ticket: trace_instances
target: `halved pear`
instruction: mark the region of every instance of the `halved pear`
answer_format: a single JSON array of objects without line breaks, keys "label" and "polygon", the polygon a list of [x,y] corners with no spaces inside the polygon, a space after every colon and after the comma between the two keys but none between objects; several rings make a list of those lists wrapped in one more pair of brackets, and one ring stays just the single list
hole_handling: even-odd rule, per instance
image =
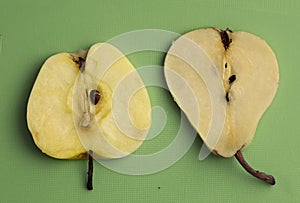
[{"label": "halved pear", "polygon": [[[166,81],[172,95],[179,106],[186,115],[205,143],[210,150],[223,157],[231,157],[235,155],[240,161],[242,158],[241,149],[249,145],[255,133],[259,121],[263,114],[274,98],[279,82],[279,74],[277,61],[274,53],[265,41],[257,36],[246,32],[233,32],[229,29],[225,30],[221,30],[214,28],[206,28],[192,31],[183,35],[174,42],[170,48],[165,60],[165,75]],[[275,184],[274,178],[269,176],[260,178],[270,183]],[[242,161],[242,165],[247,169],[251,170],[245,166],[245,161]],[[255,176],[260,176],[254,172],[250,171]],[[193,92],[192,96],[189,92]]]},{"label": "halved pear", "polygon": [[[27,117],[28,127],[31,133],[35,143],[43,152],[52,157],[62,159],[75,159],[87,157],[87,151],[92,150],[95,157],[106,158],[118,158],[123,157],[137,150],[142,143],[146,135],[151,123],[151,106],[149,97],[141,79],[133,66],[125,56],[116,48],[106,43],[99,43],[92,46],[87,53],[82,52],[78,54],[61,53],[50,57],[43,65],[38,75],[30,95],[27,108]],[[128,118],[127,121],[128,126],[123,127],[118,118]],[[121,94],[120,89],[124,91]]]}]

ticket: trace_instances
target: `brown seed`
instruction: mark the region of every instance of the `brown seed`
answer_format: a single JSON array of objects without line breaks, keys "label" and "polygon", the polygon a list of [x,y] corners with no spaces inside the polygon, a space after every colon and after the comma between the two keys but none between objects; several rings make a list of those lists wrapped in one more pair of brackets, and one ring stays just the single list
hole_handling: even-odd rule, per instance
[{"label": "brown seed", "polygon": [[92,104],[96,105],[99,101],[101,99],[101,95],[99,91],[97,90],[91,90],[90,93],[90,99]]},{"label": "brown seed", "polygon": [[229,80],[229,84],[230,84],[236,80],[236,75],[231,75],[233,76],[230,76],[228,80]]}]

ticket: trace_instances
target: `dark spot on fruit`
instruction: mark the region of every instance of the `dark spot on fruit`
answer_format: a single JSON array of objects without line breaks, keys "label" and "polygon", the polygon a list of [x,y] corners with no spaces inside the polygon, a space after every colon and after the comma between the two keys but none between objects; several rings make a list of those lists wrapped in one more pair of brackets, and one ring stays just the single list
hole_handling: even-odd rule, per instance
[{"label": "dark spot on fruit", "polygon": [[101,99],[101,95],[99,91],[97,90],[91,90],[90,93],[90,99],[92,104],[96,105],[99,101]]},{"label": "dark spot on fruit", "polygon": [[227,30],[222,30],[219,32],[221,37],[222,42],[225,49],[226,50],[227,50],[229,46],[232,41],[232,39],[230,39],[227,33],[228,32],[230,32],[229,29],[225,29]]},{"label": "dark spot on fruit", "polygon": [[225,97],[227,102],[231,101],[229,99],[229,92],[226,92],[226,96]]},{"label": "dark spot on fruit", "polygon": [[231,75],[229,78],[229,84],[230,84],[236,80],[236,75]]},{"label": "dark spot on fruit", "polygon": [[72,159],[86,159],[88,157],[88,153],[86,152],[82,152],[84,153],[81,153],[71,158]]},{"label": "dark spot on fruit", "polygon": [[158,189],[161,189],[161,187],[158,187]]},{"label": "dark spot on fruit", "polygon": [[227,63],[225,63],[225,68],[227,68]]},{"label": "dark spot on fruit", "polygon": [[78,63],[79,65],[79,69],[82,73],[85,69],[85,59],[81,57],[79,57],[79,63]]},{"label": "dark spot on fruit", "polygon": [[85,58],[78,56],[70,55],[72,56],[72,60],[78,65],[80,71],[83,72],[85,68]]}]

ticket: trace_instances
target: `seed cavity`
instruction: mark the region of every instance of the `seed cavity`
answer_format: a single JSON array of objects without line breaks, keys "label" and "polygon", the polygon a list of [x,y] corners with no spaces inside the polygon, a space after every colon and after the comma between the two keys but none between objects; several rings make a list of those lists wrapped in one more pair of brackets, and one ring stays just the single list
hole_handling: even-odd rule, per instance
[{"label": "seed cavity", "polygon": [[101,95],[99,91],[97,90],[91,90],[90,93],[90,99],[92,104],[96,105],[99,101],[101,99]]},{"label": "seed cavity", "polygon": [[230,85],[232,83],[236,80],[236,75],[231,75],[228,80]]}]

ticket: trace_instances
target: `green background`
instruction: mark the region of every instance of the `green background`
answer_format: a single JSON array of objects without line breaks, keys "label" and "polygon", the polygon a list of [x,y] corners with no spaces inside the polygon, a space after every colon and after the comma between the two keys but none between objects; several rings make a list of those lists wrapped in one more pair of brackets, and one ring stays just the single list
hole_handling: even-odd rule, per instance
[{"label": "green background", "polygon": [[[114,1],[110,0],[76,1],[36,1],[30,0],[22,1],[0,0],[0,65],[1,69],[0,90],[1,94],[0,145],[1,166],[0,177],[1,184],[0,193],[0,202],[143,202],[300,202],[300,163],[299,159],[300,127],[299,123],[300,77],[299,52],[300,42],[300,1],[268,1],[254,0],[240,1],[158,0],[145,1],[137,0]],[[94,167],[94,191],[87,191],[85,187],[87,164],[86,160],[57,160],[42,154],[34,144],[26,124],[26,107],[31,88],[42,64],[50,56],[56,53],[65,51],[69,52],[88,47],[94,43],[108,40],[113,37],[129,31],[152,28],[168,30],[180,33],[207,26],[247,31],[266,39],[277,55],[280,71],[280,85],[274,101],[261,120],[252,143],[243,153],[253,167],[273,174],[277,181],[276,186],[270,186],[249,176],[239,165],[235,159],[223,159],[212,155],[203,161],[198,161],[198,155],[202,142],[199,136],[184,157],[167,169],[155,174],[140,176],[132,176],[116,173],[98,164]],[[151,153],[163,148],[172,141],[178,122],[179,111],[168,92],[155,87],[149,88],[152,104],[161,105],[166,109],[168,120],[167,125],[161,135],[143,145],[138,153]],[[128,57],[136,67],[153,64],[162,65],[164,53],[146,52]]]}]

